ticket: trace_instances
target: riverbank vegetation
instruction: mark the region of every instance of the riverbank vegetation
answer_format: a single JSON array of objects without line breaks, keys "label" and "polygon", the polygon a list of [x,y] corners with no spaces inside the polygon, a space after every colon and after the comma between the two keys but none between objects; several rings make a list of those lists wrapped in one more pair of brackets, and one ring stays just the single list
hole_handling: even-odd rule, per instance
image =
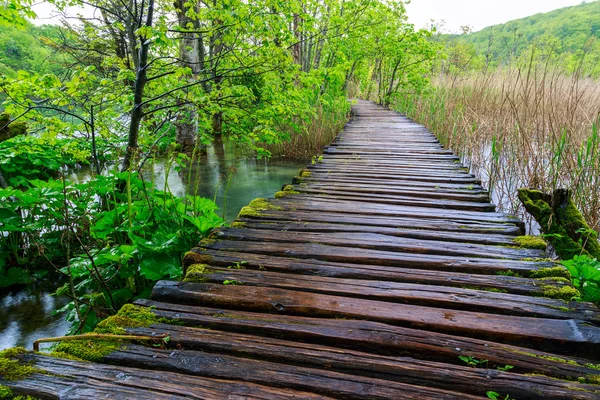
[{"label": "riverbank vegetation", "polygon": [[[582,282],[588,282],[584,288],[587,300],[598,301],[600,293],[598,282],[599,264],[576,243],[579,239],[597,241],[600,224],[600,80],[600,28],[592,16],[600,10],[600,2],[596,1],[487,28],[473,34],[467,26],[462,35],[437,35],[432,39],[444,46],[444,55],[438,59],[428,75],[432,83],[431,87],[419,93],[407,91],[394,97],[391,106],[426,126],[437,135],[441,142],[459,154],[490,191],[493,202],[502,210],[516,214],[529,221],[530,230],[536,232],[539,228],[518,197],[518,188],[532,188],[547,196],[562,188],[568,188],[574,204],[582,213],[587,223],[587,232],[573,233],[571,239],[565,234],[557,240],[573,240],[570,250],[561,252],[578,288],[582,288]],[[548,224],[541,227],[541,233],[556,235]]]},{"label": "riverbank vegetation", "polygon": [[[116,312],[122,304],[147,295],[158,279],[179,277],[181,256],[212,228],[223,223],[214,201],[192,195],[176,197],[167,184],[155,186],[153,166],[158,157],[185,179],[188,187],[197,187],[191,164],[199,162],[208,144],[229,141],[241,146],[254,156],[312,157],[320,152],[349,117],[348,95],[358,95],[361,87],[387,102],[398,91],[420,92],[427,87],[426,73],[440,46],[431,40],[431,32],[408,25],[403,3],[368,0],[334,1],[252,1],[175,2],[158,0],[122,2],[112,1],[70,2],[68,6],[85,6],[81,17],[63,2],[51,2],[62,15],[61,25],[34,27],[26,18],[34,18],[28,1],[11,0],[7,6],[0,6],[0,51],[7,55],[0,65],[1,136],[0,151],[0,286],[23,283],[48,271],[59,274],[64,284],[57,292],[72,299],[64,310],[74,333],[90,331],[100,320]],[[72,181],[70,171],[83,165],[92,170],[91,176],[83,182]],[[224,177],[224,186],[232,180]]]}]

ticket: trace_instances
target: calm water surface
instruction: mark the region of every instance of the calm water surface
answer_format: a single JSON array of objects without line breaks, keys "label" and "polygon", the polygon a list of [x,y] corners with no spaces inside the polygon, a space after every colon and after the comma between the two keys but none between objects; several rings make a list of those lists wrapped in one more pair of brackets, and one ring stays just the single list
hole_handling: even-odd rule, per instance
[{"label": "calm water surface", "polygon": [[[308,160],[267,160],[248,159],[238,154],[233,147],[226,144],[211,147],[200,160],[177,171],[165,161],[158,161],[154,166],[154,180],[157,188],[162,189],[167,185],[175,196],[181,196],[192,193],[213,199],[216,194],[216,201],[220,208],[218,213],[230,223],[236,216],[241,208],[257,197],[270,197],[285,184],[289,184],[300,168],[306,167]],[[69,326],[62,315],[54,315],[54,311],[67,302],[66,298],[58,298],[51,295],[56,287],[49,278],[42,278],[46,282],[17,289],[0,289],[0,349],[18,346],[31,348],[33,340],[44,337],[62,336],[66,333]],[[70,179],[80,183],[90,178],[89,170],[83,169],[72,173]],[[226,183],[228,174],[232,177],[228,189]],[[152,178],[149,171],[147,178]]]}]

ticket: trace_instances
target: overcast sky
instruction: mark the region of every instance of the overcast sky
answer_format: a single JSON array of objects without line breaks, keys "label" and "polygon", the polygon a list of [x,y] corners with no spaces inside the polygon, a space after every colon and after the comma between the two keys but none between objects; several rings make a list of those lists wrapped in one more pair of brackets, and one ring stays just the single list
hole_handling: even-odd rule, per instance
[{"label": "overcast sky", "polygon": [[[445,30],[452,32],[458,32],[461,25],[471,26],[475,30],[479,30],[487,26],[505,22],[542,12],[547,12],[560,8],[580,4],[583,0],[412,0],[407,7],[409,19],[418,29],[427,26],[433,18],[436,22],[445,21]],[[48,3],[41,2],[34,7],[39,19],[33,23],[40,24],[57,22],[57,18],[50,18],[53,13]],[[76,13],[78,9],[71,9],[71,12]],[[89,11],[83,13],[89,14]]]},{"label": "overcast sky", "polygon": [[438,22],[444,19],[446,31],[457,32],[461,25],[469,25],[476,31],[488,26],[505,22],[543,12],[551,11],[559,8],[581,4],[583,0],[411,0],[411,4],[407,5],[407,9],[410,22],[421,28],[429,24],[431,18]]}]

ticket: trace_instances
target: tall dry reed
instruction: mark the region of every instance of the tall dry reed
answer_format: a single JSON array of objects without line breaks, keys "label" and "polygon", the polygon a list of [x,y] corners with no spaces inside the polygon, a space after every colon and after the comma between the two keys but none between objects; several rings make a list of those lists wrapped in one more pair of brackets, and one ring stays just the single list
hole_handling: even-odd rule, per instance
[{"label": "tall dry reed", "polygon": [[493,201],[503,210],[526,217],[517,197],[517,189],[521,187],[535,188],[547,192],[563,187],[572,189],[575,201],[592,227],[597,229],[600,222],[600,135],[598,131],[600,111],[600,83],[584,77],[582,73],[567,75],[548,63],[536,63],[532,61],[508,70],[472,73],[466,76],[439,76],[433,79],[434,92],[426,95],[400,97],[393,106],[427,127],[438,136],[441,142],[462,156],[491,192]]}]

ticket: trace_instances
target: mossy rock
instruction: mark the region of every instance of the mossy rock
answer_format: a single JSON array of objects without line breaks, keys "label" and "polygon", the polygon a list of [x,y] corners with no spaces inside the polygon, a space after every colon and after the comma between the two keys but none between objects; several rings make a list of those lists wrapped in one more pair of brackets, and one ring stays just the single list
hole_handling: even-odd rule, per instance
[{"label": "mossy rock", "polygon": [[519,246],[525,248],[533,249],[546,250],[547,244],[542,238],[535,236],[518,236],[512,240]]}]

